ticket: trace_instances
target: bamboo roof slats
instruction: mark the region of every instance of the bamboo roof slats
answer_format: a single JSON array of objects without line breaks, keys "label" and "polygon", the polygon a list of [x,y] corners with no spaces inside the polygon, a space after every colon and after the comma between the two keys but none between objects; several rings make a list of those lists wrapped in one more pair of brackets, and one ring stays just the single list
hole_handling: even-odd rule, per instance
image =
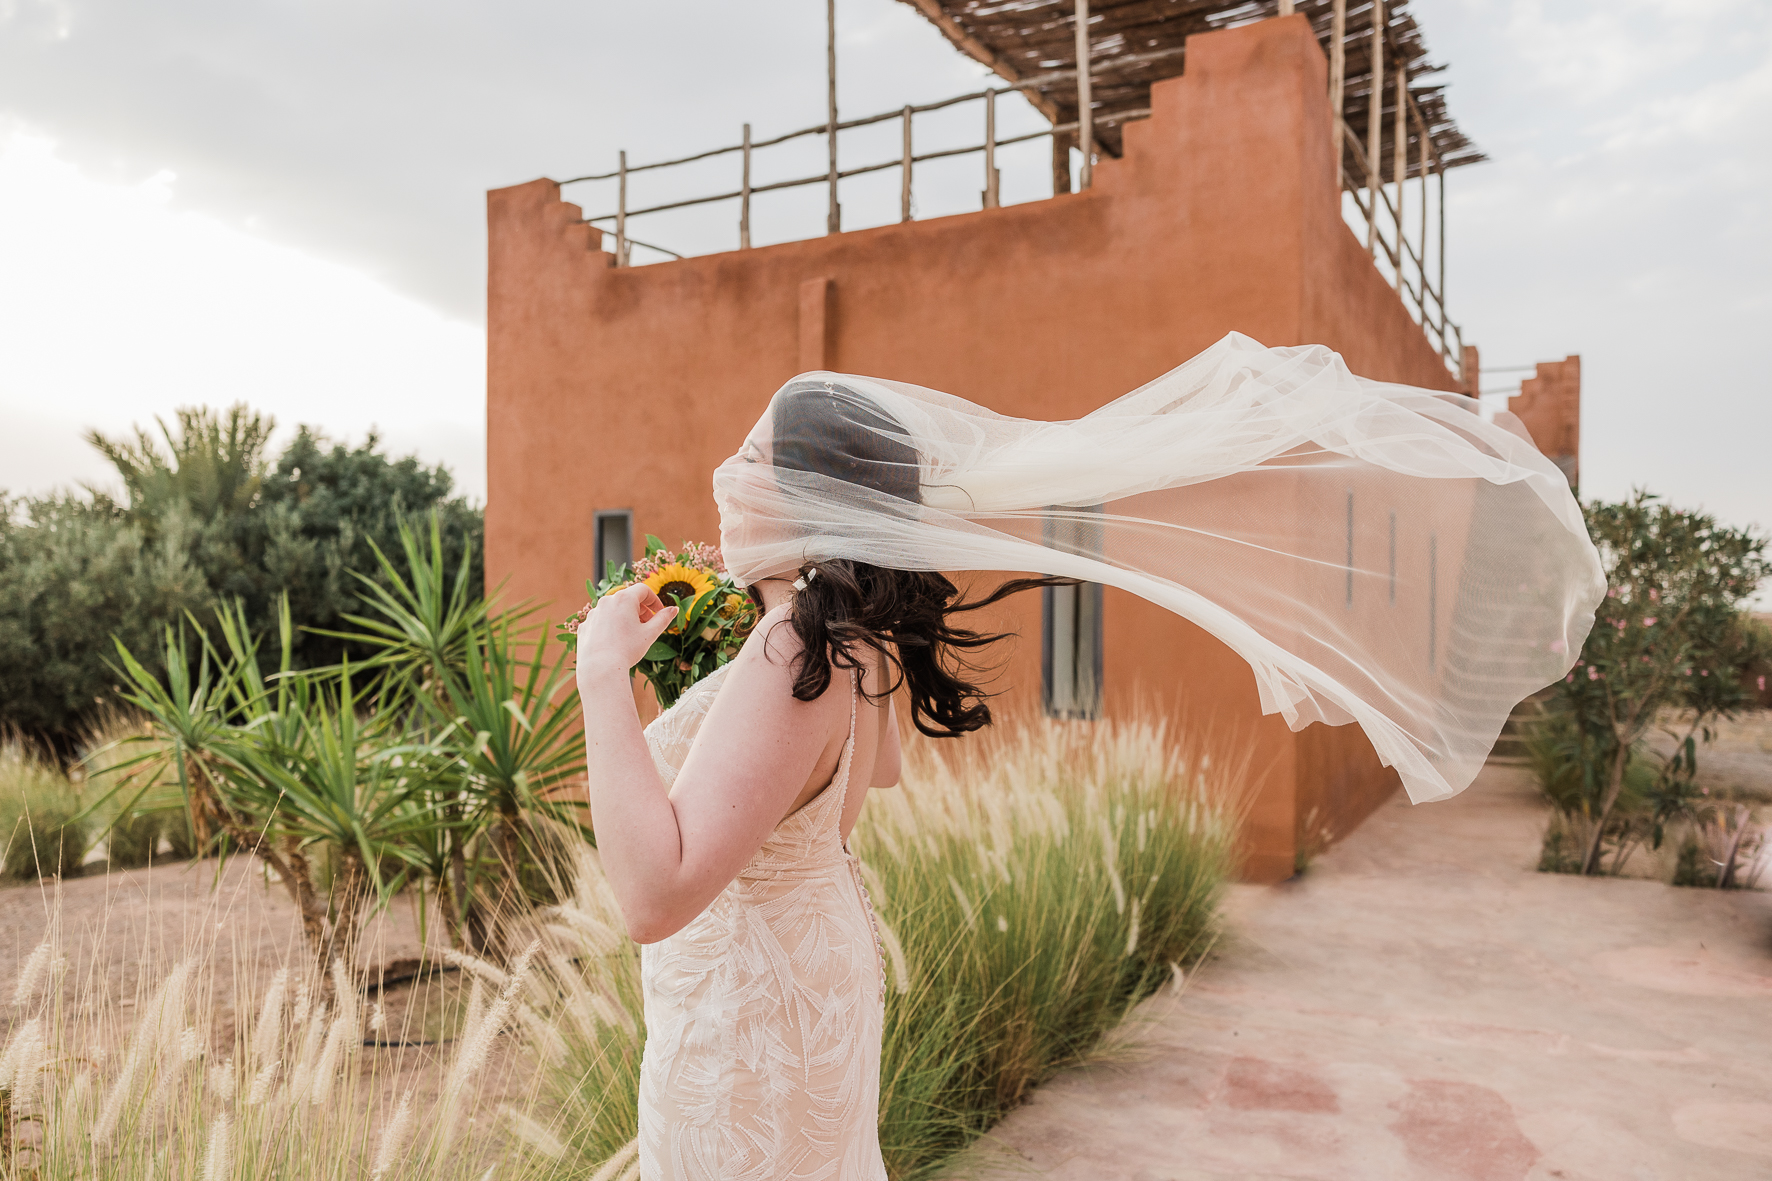
[{"label": "bamboo roof slats", "polygon": [[[1281,0],[1090,0],[1088,23],[1098,148],[1115,157],[1122,152],[1121,127],[1126,113],[1149,109],[1152,83],[1184,73],[1186,37],[1278,16]],[[937,27],[952,44],[1020,88],[1054,124],[1077,122],[1075,0],[904,0]],[[1444,67],[1431,62],[1425,40],[1407,0],[1392,0],[1382,6],[1384,42],[1379,58],[1391,82],[1382,88],[1380,122],[1388,131],[1397,115],[1396,70],[1401,69],[1409,82],[1407,100],[1419,119],[1407,119],[1402,151],[1405,175],[1413,179],[1437,167],[1454,168],[1487,158],[1451,119],[1443,87],[1430,81]],[[1367,142],[1372,103],[1373,3],[1369,0],[1346,0],[1342,116],[1351,134],[1344,137],[1344,183],[1349,187],[1364,187],[1368,175],[1357,160],[1355,144]],[[1293,11],[1306,17],[1327,55],[1334,24],[1334,0],[1293,0]],[[1375,166],[1387,182],[1395,176],[1397,149],[1394,135],[1385,134]],[[1425,126],[1427,144],[1419,142]]]}]

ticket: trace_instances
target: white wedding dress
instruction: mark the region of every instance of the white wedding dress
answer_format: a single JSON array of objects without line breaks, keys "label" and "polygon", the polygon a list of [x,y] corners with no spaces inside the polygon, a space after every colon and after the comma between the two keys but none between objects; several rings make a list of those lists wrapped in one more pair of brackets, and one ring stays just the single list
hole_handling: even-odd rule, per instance
[{"label": "white wedding dress", "polygon": [[[639,1163],[643,1181],[885,1181],[877,1130],[883,1006],[883,964],[871,905],[840,828],[855,749],[855,690],[852,685],[850,732],[830,785],[780,824],[731,884],[686,928],[642,950],[646,1041],[639,1092]],[[674,781],[730,665],[694,685],[645,730],[649,748],[667,787]]]}]

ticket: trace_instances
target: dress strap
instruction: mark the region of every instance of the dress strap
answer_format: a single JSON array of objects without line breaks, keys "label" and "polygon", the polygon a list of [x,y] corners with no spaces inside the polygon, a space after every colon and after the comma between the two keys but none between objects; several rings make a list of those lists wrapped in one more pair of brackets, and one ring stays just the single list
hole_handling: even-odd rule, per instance
[{"label": "dress strap", "polygon": [[851,713],[848,737],[840,756],[837,774],[841,781],[841,789],[837,794],[835,822],[839,829],[844,812],[853,763],[858,706],[860,669],[855,669],[852,676]]}]

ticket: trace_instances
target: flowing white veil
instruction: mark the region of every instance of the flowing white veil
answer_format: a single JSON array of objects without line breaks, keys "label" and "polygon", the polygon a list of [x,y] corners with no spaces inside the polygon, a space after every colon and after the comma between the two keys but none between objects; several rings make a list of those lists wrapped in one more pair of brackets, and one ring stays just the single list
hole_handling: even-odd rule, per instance
[{"label": "flowing white veil", "polygon": [[781,389],[742,447],[713,475],[725,564],[741,583],[835,557],[896,569],[1029,571],[1119,586],[1194,622],[1234,649],[1254,670],[1264,713],[1280,712],[1292,727],[1358,722],[1415,802],[1448,798],[1471,783],[1515,704],[1570,670],[1605,590],[1602,568],[1565,479],[1508,414],[1487,422],[1470,399],[1355,377],[1338,355],[1321,346],[1270,349],[1235,333],[1158,379],[1073,422],[1009,418],[947,394],[891,381],[831,373],[805,373]]}]

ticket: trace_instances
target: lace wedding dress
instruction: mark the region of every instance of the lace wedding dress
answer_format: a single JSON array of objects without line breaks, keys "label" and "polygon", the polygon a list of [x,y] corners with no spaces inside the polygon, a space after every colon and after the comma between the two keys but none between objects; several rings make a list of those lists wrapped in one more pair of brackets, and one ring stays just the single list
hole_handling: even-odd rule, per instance
[{"label": "lace wedding dress", "polygon": [[[855,752],[855,690],[852,686],[850,732],[830,785],[781,823],[730,885],[694,920],[671,937],[642,948],[642,974],[647,1035],[639,1091],[639,1159],[642,1181],[885,1181],[877,1133],[884,976],[876,926],[857,863],[839,831]],[[672,785],[730,665],[692,686],[645,731],[649,747],[666,786]]]}]

